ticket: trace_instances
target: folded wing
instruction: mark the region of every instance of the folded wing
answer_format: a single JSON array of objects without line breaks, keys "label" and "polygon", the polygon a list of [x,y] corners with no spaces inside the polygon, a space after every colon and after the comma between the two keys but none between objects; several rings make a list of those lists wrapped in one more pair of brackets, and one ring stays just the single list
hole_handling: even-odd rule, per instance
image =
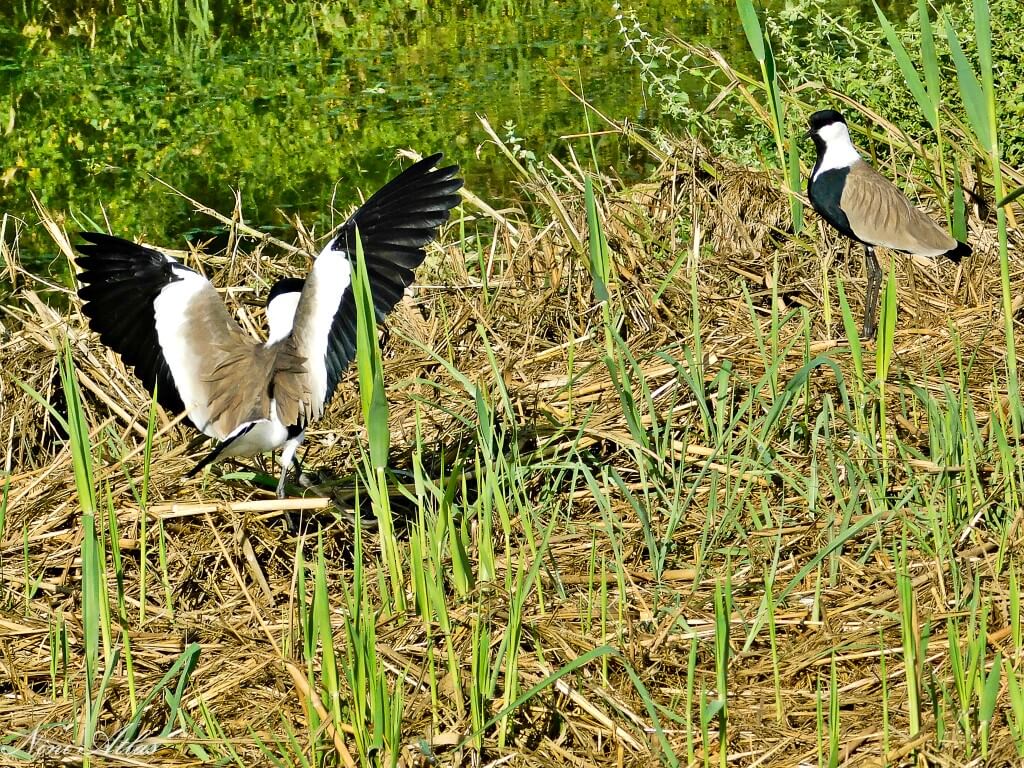
[{"label": "folded wing", "polygon": [[934,258],[956,248],[957,242],[938,224],[918,208],[890,181],[864,162],[858,162],[851,168],[849,180],[842,194],[841,205],[857,238],[872,245],[881,245],[892,249]]}]

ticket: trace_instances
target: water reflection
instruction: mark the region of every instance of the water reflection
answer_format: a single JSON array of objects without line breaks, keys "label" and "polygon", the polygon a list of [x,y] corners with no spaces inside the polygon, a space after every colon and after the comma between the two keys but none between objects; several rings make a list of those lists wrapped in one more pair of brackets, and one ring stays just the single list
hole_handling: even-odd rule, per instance
[{"label": "water reflection", "polygon": [[[124,9],[116,0],[24,2],[0,10],[0,120],[8,124],[0,154],[3,194],[0,210],[34,223],[30,191],[70,228],[111,226],[115,233],[180,247],[183,233],[207,232],[213,223],[157,182],[156,178],[221,211],[230,211],[238,189],[248,221],[288,236],[289,217],[299,213],[308,226],[330,227],[332,201],[347,211],[360,191],[374,189],[395,173],[394,150],[441,151],[463,166],[469,188],[499,201],[518,196],[501,155],[487,143],[476,114],[486,115],[494,127],[513,132],[539,157],[567,152],[563,135],[581,133],[586,126],[582,107],[558,81],[562,77],[613,118],[659,123],[658,106],[648,102],[636,71],[623,54],[610,3],[498,2],[460,0],[439,8],[418,4],[299,3],[286,7],[235,0],[154,0],[151,13]],[[638,12],[645,25],[709,42],[734,59],[747,56],[732,1],[679,4],[678,0],[650,0]],[[625,175],[644,173],[644,159],[618,141],[598,141],[601,162]],[[47,236],[31,227],[22,240],[22,258],[44,273],[55,251]],[[578,139],[576,151],[586,157],[589,145]]]}]

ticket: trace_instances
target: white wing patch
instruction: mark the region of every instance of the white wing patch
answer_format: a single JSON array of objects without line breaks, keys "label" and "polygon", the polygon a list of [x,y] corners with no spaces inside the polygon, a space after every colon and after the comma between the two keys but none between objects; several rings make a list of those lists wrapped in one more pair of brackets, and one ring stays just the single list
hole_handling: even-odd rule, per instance
[{"label": "white wing patch", "polygon": [[299,352],[307,359],[312,392],[314,396],[313,417],[318,418],[322,412],[327,391],[326,353],[331,326],[344,294],[351,282],[351,265],[344,251],[335,250],[328,246],[317,256],[302,295],[302,301],[312,303],[311,321],[307,328],[305,343]]},{"label": "white wing patch", "polygon": [[[201,376],[202,350],[190,349],[187,340],[189,336],[189,326],[193,302],[207,292],[215,300],[220,301],[209,282],[199,274],[187,268],[175,266],[171,270],[180,279],[165,286],[154,301],[154,316],[157,334],[163,356],[171,373],[177,391],[188,413],[188,417],[197,429],[210,436],[222,440],[227,436],[221,434],[210,424],[207,397]],[[165,255],[169,262],[175,261]]]},{"label": "white wing patch", "polygon": [[291,333],[293,327],[295,314],[301,294],[299,291],[291,291],[276,296],[266,307],[266,316],[269,329],[268,338],[266,342],[268,346],[283,339]]}]

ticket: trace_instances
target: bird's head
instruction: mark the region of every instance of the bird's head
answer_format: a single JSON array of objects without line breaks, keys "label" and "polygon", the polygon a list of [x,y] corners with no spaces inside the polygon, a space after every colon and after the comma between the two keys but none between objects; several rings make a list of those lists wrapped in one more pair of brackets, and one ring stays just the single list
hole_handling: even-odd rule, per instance
[{"label": "bird's head", "polygon": [[836,110],[829,109],[815,112],[810,117],[808,123],[809,127],[805,135],[813,140],[820,151],[835,143],[846,144],[851,144],[849,132],[845,118]]}]

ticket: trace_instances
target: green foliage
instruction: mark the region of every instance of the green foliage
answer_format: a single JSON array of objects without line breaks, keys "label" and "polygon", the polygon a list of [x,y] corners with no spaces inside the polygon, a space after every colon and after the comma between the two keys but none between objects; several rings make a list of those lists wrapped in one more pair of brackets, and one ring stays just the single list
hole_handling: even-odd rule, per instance
[{"label": "green foliage", "polygon": [[[1000,419],[978,407],[978,378],[967,380],[973,350],[953,337],[958,369],[950,377],[930,359],[918,366],[894,344],[896,296],[893,276],[885,291],[879,344],[863,346],[841,282],[838,297],[850,348],[811,351],[811,312],[778,308],[777,269],[768,314],[745,286],[735,306],[751,335],[728,352],[732,360],[716,359],[719,291],[709,292],[708,270],[717,266],[696,237],[691,252],[664,255],[660,295],[684,297],[649,345],[627,319],[629,237],[609,240],[616,205],[602,199],[601,186],[585,181],[590,250],[570,248],[564,262],[608,292],[601,321],[558,306],[551,313],[562,326],[537,324],[547,361],[543,381],[508,376],[507,364],[531,355],[507,343],[504,330],[523,319],[518,310],[490,316],[468,333],[455,310],[480,309],[507,287],[519,263],[542,239],[465,261],[460,276],[474,291],[437,291],[430,304],[439,329],[431,345],[407,338],[434,370],[391,387],[408,387],[416,408],[409,470],[387,474],[383,376],[372,323],[361,323],[365,420],[381,441],[362,461],[356,509],[366,493],[377,513],[377,534],[324,519],[314,542],[312,530],[296,535],[290,571],[273,557],[275,601],[256,602],[228,552],[209,567],[217,598],[193,610],[188,589],[195,581],[193,534],[204,526],[221,542],[219,517],[180,523],[159,517],[159,558],[167,610],[150,609],[132,636],[141,677],[129,711],[112,694],[123,690],[111,606],[118,599],[116,618],[125,623],[119,526],[126,534],[136,515],[115,471],[90,472],[101,463],[68,360],[63,384],[80,468],[81,550],[59,546],[79,562],[81,610],[62,612],[77,597],[37,596],[44,577],[49,585],[56,561],[39,547],[53,528],[28,535],[35,519],[0,497],[0,532],[9,513],[13,540],[3,552],[25,551],[21,568],[5,568],[11,602],[48,619],[46,633],[9,646],[33,663],[49,643],[49,682],[43,670],[33,692],[52,711],[87,726],[79,740],[88,747],[97,723],[118,722],[122,740],[137,740],[159,728],[161,742],[204,763],[252,765],[251,742],[263,752],[262,765],[395,765],[417,744],[425,763],[545,760],[548,739],[579,751],[575,736],[600,723],[622,762],[720,766],[748,753],[747,733],[764,736],[755,760],[797,743],[804,757],[816,738],[819,765],[837,765],[851,743],[867,758],[919,747],[979,763],[1023,748],[1019,559],[1011,546],[997,546],[983,511],[1004,511],[1003,545],[1020,519],[1019,453],[1011,448]],[[160,5],[146,28],[122,39],[139,51],[148,35],[171,41],[182,76],[193,76],[207,51],[230,54],[202,0]],[[241,693],[270,691],[286,709],[241,735],[238,721],[266,704],[239,700],[220,660],[266,660],[259,677],[239,680]],[[31,760],[39,730],[0,737],[0,755]],[[444,416],[460,435],[455,449],[439,453],[424,427]],[[169,662],[210,604],[224,615]],[[412,506],[405,532],[389,527],[391,496]],[[775,687],[776,734],[764,727],[768,686]],[[555,715],[534,742],[536,713]],[[259,519],[234,517],[238,529],[258,530]],[[818,679],[816,720],[809,718],[811,685]],[[531,419],[526,400],[546,405],[542,419]],[[988,391],[1005,391],[1005,379],[979,380]],[[38,516],[47,515],[55,494],[41,495]],[[551,294],[553,300],[590,296],[589,290]],[[35,478],[15,477],[13,499]],[[151,414],[144,466],[149,464],[154,420]],[[1004,601],[1002,562],[1011,563]],[[584,378],[583,366],[602,371],[600,378]],[[643,255],[655,252],[653,240],[642,241]],[[509,162],[528,161],[521,146]]]},{"label": "green foliage", "polygon": [[384,390],[383,371],[374,304],[361,241],[357,230],[356,243],[356,256],[352,283],[354,300],[356,304],[357,334],[356,356],[361,404],[368,440],[371,465],[374,470],[386,467],[390,442],[390,434],[388,422],[388,407]]},{"label": "green foliage", "polygon": [[[189,204],[154,182],[153,176],[219,210],[230,210],[239,189],[246,216],[263,228],[292,227],[287,217],[297,212],[321,231],[333,224],[331,209],[337,187],[368,189],[392,176],[394,151],[407,146],[424,153],[440,151],[465,167],[476,192],[507,191],[510,169],[496,152],[474,152],[485,139],[475,114],[486,113],[496,124],[513,123],[539,157],[566,147],[559,137],[579,131],[582,108],[553,74],[574,83],[583,69],[586,96],[615,116],[635,119],[645,104],[597,0],[567,6],[543,1],[509,14],[500,4],[454,3],[444,8],[312,2],[274,3],[240,0],[127,0],[118,14],[109,3],[19,2],[0,7],[0,175],[5,197],[0,210],[28,220],[33,209],[30,192],[55,213],[109,223],[117,231],[180,247],[182,234],[211,224],[192,216]],[[30,267],[42,268],[52,257],[52,247],[30,229],[22,255]],[[657,25],[676,5],[662,0],[649,4],[644,19]],[[603,143],[602,160],[618,161],[615,143]]]},{"label": "green foliage", "polygon": [[[787,134],[778,71],[770,38],[766,37],[762,31],[759,19],[751,0],[737,0],[737,7],[749,45],[760,69],[762,83],[766,92],[765,100],[780,167],[786,167],[789,172],[788,184],[791,190],[799,189],[800,184],[798,156],[794,139],[790,131],[789,152],[784,145],[784,134]],[[802,205],[796,194],[790,192],[791,218],[794,232],[799,232],[802,225]]]},{"label": "green foliage", "polygon": [[[926,110],[923,121],[920,100],[941,101],[966,121],[958,94],[956,73],[947,36],[932,37],[933,30],[945,31],[942,22],[921,27],[910,4],[887,6],[889,29],[857,8],[820,0],[798,0],[764,16],[764,34],[771,42],[778,79],[785,88],[816,81],[880,113],[913,138],[927,142],[934,111]],[[710,66],[677,40],[650,33],[637,16],[624,13],[617,20],[630,57],[639,68],[649,91],[675,119],[677,128],[699,135],[717,151],[752,166],[777,153],[774,127],[755,116],[754,110],[716,66]],[[1004,160],[1015,167],[1024,164],[1024,21],[1017,0],[992,0],[988,3],[992,36],[990,54],[998,88],[995,94]],[[967,58],[975,60],[973,8],[970,0],[959,0],[941,10],[964,42]],[[759,71],[756,60],[732,50],[724,50],[725,60],[745,74]],[[823,92],[805,90],[799,96],[813,108],[838,107],[834,98]],[[911,64],[922,69],[925,79],[908,86],[903,70]],[[924,51],[929,63],[925,66],[911,56],[901,62],[907,52]],[[802,131],[802,116],[793,112],[787,119]],[[893,14],[910,11],[905,20]]]},{"label": "green foliage", "polygon": [[[626,8],[617,13],[614,19],[626,54],[639,71],[647,93],[670,121],[672,133],[683,131],[700,135],[711,145],[733,156],[752,160],[755,156],[749,143],[737,141],[736,121],[751,120],[752,112],[742,104],[730,104],[728,114],[706,111],[705,106],[719,95],[721,85],[712,71],[702,66],[698,58],[678,45],[678,41],[652,32],[635,10]],[[739,45],[725,55],[731,60],[750,60],[750,53],[745,47],[746,39],[733,34],[730,39]],[[660,133],[659,126],[648,124],[656,136]]]},{"label": "green foliage", "polygon": [[[898,62],[899,49],[893,47],[885,29],[873,18],[859,18],[852,10],[836,13],[831,4],[817,0],[803,0],[786,8],[768,23],[778,44],[777,57],[790,83],[819,81],[878,112],[916,138],[922,138],[928,129],[921,118],[932,119],[928,111],[922,112],[918,100],[926,94],[908,86]],[[1000,119],[1000,138],[1006,147],[1004,158],[1012,165],[1022,165],[1024,157],[1024,61],[1024,21],[1017,0],[990,0],[992,40],[991,55],[995,78],[1001,84],[996,94]],[[930,39],[931,30],[942,30],[940,23],[921,29],[916,10],[903,24],[892,18],[894,36],[909,51],[924,51],[929,63],[923,69],[927,96],[933,101],[936,87],[943,102],[962,114],[948,36]],[[977,52],[973,43],[973,9],[970,0],[960,0],[941,9],[962,40],[968,38],[967,55],[973,59]],[[927,54],[934,45],[934,62]],[[929,71],[934,64],[939,78]]]}]

